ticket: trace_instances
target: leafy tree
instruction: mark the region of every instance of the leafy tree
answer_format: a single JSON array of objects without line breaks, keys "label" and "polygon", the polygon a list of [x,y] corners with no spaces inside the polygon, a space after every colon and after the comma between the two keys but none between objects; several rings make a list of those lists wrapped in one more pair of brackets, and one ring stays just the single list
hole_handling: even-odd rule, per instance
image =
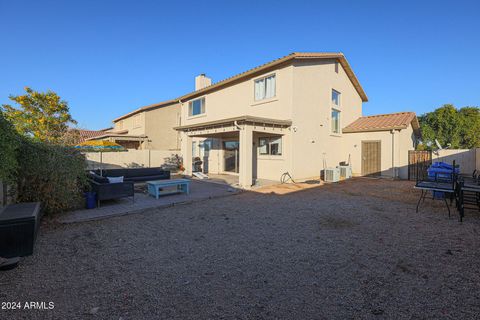
[{"label": "leafy tree", "polygon": [[81,142],[81,138],[79,130],[74,128],[71,128],[67,130],[62,139],[62,144],[66,146],[73,146],[78,144]]},{"label": "leafy tree", "polygon": [[25,87],[26,94],[18,96],[10,96],[9,99],[19,104],[18,109],[7,104],[2,106],[5,118],[11,122],[20,134],[34,138],[35,140],[52,143],[62,143],[70,124],[77,124],[70,114],[69,110],[68,103],[60,98],[55,92],[51,91],[44,93],[35,91],[28,87]]},{"label": "leafy tree", "polygon": [[434,147],[436,138],[442,146],[448,146],[453,149],[464,148],[469,148],[480,147],[480,109],[477,107],[465,107],[458,110],[451,104],[446,104],[432,112],[423,115],[419,117],[422,132],[423,146]]},{"label": "leafy tree", "polygon": [[461,145],[465,148],[473,148],[480,147],[480,108],[476,107],[464,107],[459,110],[459,113],[462,120],[461,130]]}]

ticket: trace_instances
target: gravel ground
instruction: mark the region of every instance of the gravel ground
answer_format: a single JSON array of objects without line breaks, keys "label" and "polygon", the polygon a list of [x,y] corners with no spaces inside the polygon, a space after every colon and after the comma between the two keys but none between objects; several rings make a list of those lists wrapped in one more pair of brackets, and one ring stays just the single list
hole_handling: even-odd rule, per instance
[{"label": "gravel ground", "polygon": [[159,210],[154,208],[143,213],[99,221],[69,225],[43,223],[34,256],[24,259],[16,270],[0,273],[0,301],[54,301],[54,310],[0,310],[0,319],[275,319],[474,319],[480,317],[480,272],[479,243],[480,219],[477,214],[468,214],[464,222],[459,224],[456,215],[449,219],[441,202],[433,203],[427,199],[419,215],[414,212],[418,193],[411,191],[412,183],[378,180],[357,179],[343,183],[323,186],[284,195],[263,194],[248,192],[233,196]]}]

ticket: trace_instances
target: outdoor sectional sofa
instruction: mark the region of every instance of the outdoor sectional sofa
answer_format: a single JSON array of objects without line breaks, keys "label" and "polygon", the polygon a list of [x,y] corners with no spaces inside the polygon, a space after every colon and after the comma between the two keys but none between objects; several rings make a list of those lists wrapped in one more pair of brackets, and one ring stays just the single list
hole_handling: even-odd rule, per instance
[{"label": "outdoor sectional sofa", "polygon": [[109,183],[108,178],[99,175],[91,172],[87,175],[92,189],[92,191],[96,193],[97,207],[100,207],[100,201],[107,200],[111,200],[126,197],[131,197],[134,202],[134,181],[126,181],[118,183]]},{"label": "outdoor sectional sofa", "polygon": [[[94,170],[89,172],[88,176],[92,190],[97,194],[97,206],[100,207],[100,201],[107,200],[111,200],[126,197],[132,197],[134,202],[134,183],[155,180],[161,180],[170,179],[170,171],[156,167],[154,168],[134,168],[116,169]],[[123,177],[123,182],[119,183],[109,183],[108,177]]]},{"label": "outdoor sectional sofa", "polygon": [[153,167],[151,168],[132,168],[110,169],[105,169],[100,172],[100,170],[94,170],[95,173],[104,177],[119,177],[123,176],[125,181],[142,182],[154,180],[159,180],[170,179],[170,171],[163,169],[159,167]]}]

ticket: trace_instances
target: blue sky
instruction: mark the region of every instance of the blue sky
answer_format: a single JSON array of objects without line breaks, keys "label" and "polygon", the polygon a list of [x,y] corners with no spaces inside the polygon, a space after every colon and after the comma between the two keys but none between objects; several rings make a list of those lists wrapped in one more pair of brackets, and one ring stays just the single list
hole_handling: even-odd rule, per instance
[{"label": "blue sky", "polygon": [[68,101],[73,115],[81,128],[98,129],[109,126],[112,119],[142,106],[179,96],[193,90],[195,74],[205,73],[217,81],[295,51],[339,51],[345,54],[370,99],[363,107],[365,115],[401,111],[428,112],[445,103],[452,103],[457,106],[480,105],[480,18],[480,4],[475,1],[180,1],[42,1],[0,0],[0,104],[7,103],[9,94],[22,94],[24,85],[41,91],[51,89]]}]

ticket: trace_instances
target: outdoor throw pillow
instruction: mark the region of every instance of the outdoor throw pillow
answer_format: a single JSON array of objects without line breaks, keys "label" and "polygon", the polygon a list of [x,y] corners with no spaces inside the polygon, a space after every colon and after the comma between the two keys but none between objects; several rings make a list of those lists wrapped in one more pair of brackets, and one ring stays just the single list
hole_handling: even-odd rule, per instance
[{"label": "outdoor throw pillow", "polygon": [[109,183],[123,183],[123,181],[124,177],[122,176],[118,177],[107,177],[107,178],[109,181]]},{"label": "outdoor throw pillow", "polygon": [[96,182],[101,183],[109,183],[108,179],[105,177],[98,175],[95,173],[89,173],[89,177]]}]

